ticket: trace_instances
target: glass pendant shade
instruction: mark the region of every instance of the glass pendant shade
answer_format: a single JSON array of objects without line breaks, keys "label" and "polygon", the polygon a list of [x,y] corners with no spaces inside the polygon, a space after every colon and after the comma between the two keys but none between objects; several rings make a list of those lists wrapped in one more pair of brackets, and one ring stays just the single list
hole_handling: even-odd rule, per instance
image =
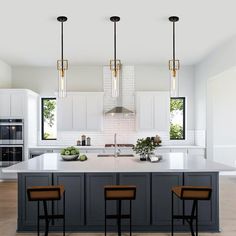
[{"label": "glass pendant shade", "polygon": [[66,60],[59,60],[57,61],[58,77],[58,95],[61,99],[62,98],[66,97],[67,85],[67,75],[68,65],[68,61]]},{"label": "glass pendant shade", "polygon": [[171,61],[170,59],[169,63],[170,79],[170,93],[171,97],[178,97],[179,95],[179,61],[177,60],[176,59],[174,64],[172,59]]},{"label": "glass pendant shade", "polygon": [[112,97],[115,98],[119,97],[119,91],[120,75],[120,66],[121,68],[120,60],[118,60],[117,59],[116,64],[115,66],[115,61],[113,60],[111,60],[110,63],[111,76],[112,82],[111,81],[112,85],[112,90],[111,94],[112,92]]}]

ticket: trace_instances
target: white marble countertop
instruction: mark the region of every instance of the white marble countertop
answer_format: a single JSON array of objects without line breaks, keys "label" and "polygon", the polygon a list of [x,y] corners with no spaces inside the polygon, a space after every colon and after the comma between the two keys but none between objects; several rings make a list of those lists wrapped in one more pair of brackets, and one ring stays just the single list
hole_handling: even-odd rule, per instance
[{"label": "white marble countertop", "polygon": [[132,157],[97,157],[97,154],[91,153],[87,154],[88,160],[83,162],[79,161],[63,161],[60,156],[60,154],[54,153],[48,153],[3,169],[3,172],[10,173],[40,172],[57,172],[74,173],[78,172],[82,173],[97,172],[117,172],[115,173],[124,172],[210,172],[231,171],[235,171],[235,168],[231,167],[204,159],[202,156],[190,155],[192,156],[182,153],[172,153],[162,154],[163,158],[160,162],[154,163],[147,161],[140,161],[138,156]]}]

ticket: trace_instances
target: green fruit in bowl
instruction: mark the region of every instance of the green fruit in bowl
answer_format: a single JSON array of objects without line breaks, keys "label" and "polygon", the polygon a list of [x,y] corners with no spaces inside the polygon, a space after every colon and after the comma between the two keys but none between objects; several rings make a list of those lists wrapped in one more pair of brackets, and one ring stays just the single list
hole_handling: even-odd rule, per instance
[{"label": "green fruit in bowl", "polygon": [[66,150],[64,155],[70,155],[72,153],[68,150]]},{"label": "green fruit in bowl", "polygon": [[86,161],[88,159],[86,155],[81,155],[79,159],[81,161]]},{"label": "green fruit in bowl", "polygon": [[76,149],[75,151],[74,149],[70,151],[71,155],[76,155],[77,154]]}]

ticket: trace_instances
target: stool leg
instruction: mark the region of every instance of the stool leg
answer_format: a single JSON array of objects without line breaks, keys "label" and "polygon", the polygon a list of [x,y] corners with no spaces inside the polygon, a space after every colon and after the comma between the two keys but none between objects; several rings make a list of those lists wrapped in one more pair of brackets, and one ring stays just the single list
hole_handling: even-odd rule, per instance
[{"label": "stool leg", "polygon": [[40,234],[40,227],[39,223],[40,223],[39,217],[40,203],[38,200],[37,205],[37,235],[39,236]]},{"label": "stool leg", "polygon": [[196,236],[198,236],[198,201],[196,201]]},{"label": "stool leg", "polygon": [[63,197],[63,236],[65,236],[65,192],[64,190]]},{"label": "stool leg", "polygon": [[105,202],[105,208],[104,206],[105,212],[105,236],[106,236],[106,199]]},{"label": "stool leg", "polygon": [[130,236],[132,235],[132,204],[130,199]]},{"label": "stool leg", "polygon": [[121,200],[118,200],[118,216],[117,220],[118,228],[118,236],[121,236]]},{"label": "stool leg", "polygon": [[190,218],[189,222],[190,226],[191,234],[193,236],[195,236],[193,228],[193,223],[195,212],[196,206],[196,202],[198,201],[194,200],[193,202],[191,215]]},{"label": "stool leg", "polygon": [[173,236],[174,234],[174,195],[172,191],[171,209],[172,214],[171,212],[172,215],[171,222],[171,235]]},{"label": "stool leg", "polygon": [[48,233],[49,221],[48,217],[47,204],[45,200],[43,202],[44,209],[45,219],[45,225],[46,223],[45,228],[45,236],[48,236]]}]

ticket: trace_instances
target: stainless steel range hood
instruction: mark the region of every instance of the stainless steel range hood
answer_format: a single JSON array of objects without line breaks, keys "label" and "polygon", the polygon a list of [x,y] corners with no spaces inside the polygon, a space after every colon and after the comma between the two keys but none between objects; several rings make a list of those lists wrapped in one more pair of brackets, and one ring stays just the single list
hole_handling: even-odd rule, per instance
[{"label": "stainless steel range hood", "polygon": [[122,76],[120,76],[119,85],[119,97],[117,99],[117,106],[116,106],[110,110],[109,110],[104,114],[109,114],[113,115],[118,114],[134,114],[134,112],[124,107],[122,103]]}]

